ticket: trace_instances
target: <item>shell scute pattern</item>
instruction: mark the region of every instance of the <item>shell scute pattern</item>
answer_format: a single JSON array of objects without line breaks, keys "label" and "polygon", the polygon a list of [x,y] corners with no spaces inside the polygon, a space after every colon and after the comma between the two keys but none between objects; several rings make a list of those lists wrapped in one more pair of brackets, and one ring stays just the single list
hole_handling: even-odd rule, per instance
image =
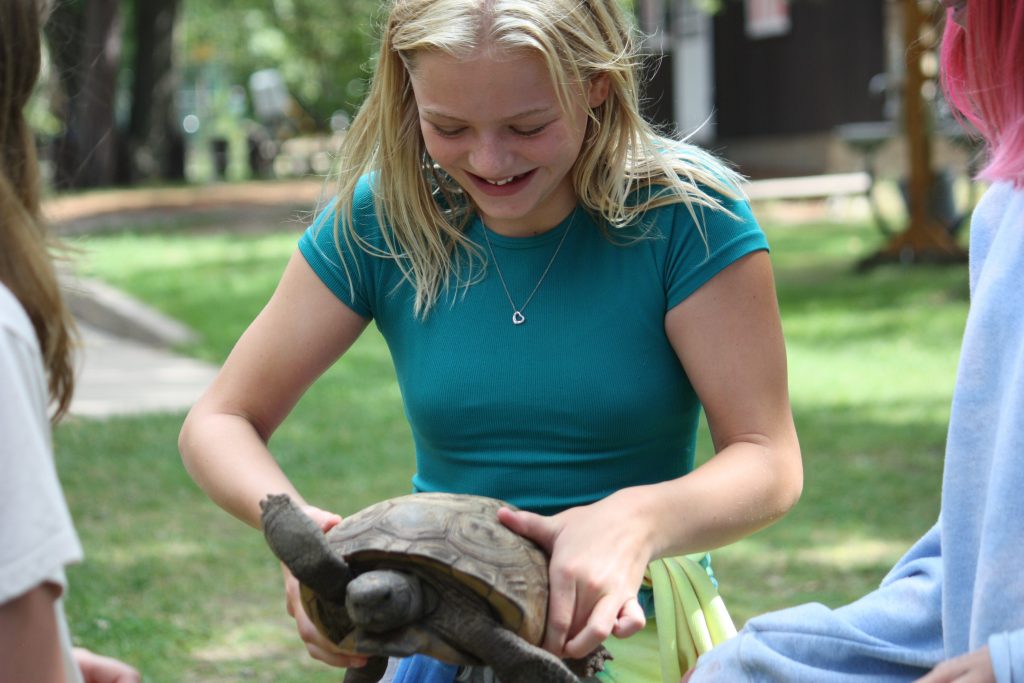
[{"label": "shell scute pattern", "polygon": [[385,564],[392,566],[418,568],[420,574],[435,572],[453,577],[460,583],[487,600],[506,626],[530,642],[538,643],[545,627],[547,595],[547,559],[539,548],[506,528],[497,519],[497,509],[505,503],[475,496],[421,493],[389,500],[369,507],[349,517],[328,533],[328,543],[355,567]]}]

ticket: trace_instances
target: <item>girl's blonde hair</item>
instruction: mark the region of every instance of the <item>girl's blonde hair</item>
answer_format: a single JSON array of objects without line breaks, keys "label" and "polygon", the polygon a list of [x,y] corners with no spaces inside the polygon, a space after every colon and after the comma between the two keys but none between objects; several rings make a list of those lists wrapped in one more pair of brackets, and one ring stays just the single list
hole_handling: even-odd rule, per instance
[{"label": "girl's blonde hair", "polygon": [[[419,128],[418,113],[408,75],[418,53],[430,51],[465,59],[483,47],[514,51],[530,50],[544,58],[563,106],[582,96],[583,86],[599,74],[608,78],[609,97],[591,112],[586,139],[571,174],[578,201],[612,230],[635,224],[649,208],[682,201],[696,218],[695,207],[722,208],[715,196],[740,197],[739,177],[709,154],[689,144],[660,136],[640,114],[637,79],[641,61],[629,22],[615,0],[392,0],[389,4],[376,67],[366,99],[346,135],[339,156],[335,225],[336,237],[383,257],[395,259],[416,292],[414,310],[417,316],[425,316],[451,281],[469,284],[475,260],[484,258],[463,233],[475,209],[455,183],[429,158]],[[376,211],[382,223],[384,246],[371,246],[350,229],[354,191],[361,177],[372,173]]]},{"label": "girl's blonde hair", "polygon": [[0,281],[10,289],[26,311],[33,325],[40,345],[47,374],[49,391],[55,407],[54,420],[59,419],[69,408],[74,385],[73,352],[74,324],[62,297],[51,257],[51,248],[55,245],[49,237],[40,211],[39,180],[34,137],[26,120],[24,110],[35,84],[41,66],[40,14],[47,7],[36,0],[3,0],[0,4]]}]

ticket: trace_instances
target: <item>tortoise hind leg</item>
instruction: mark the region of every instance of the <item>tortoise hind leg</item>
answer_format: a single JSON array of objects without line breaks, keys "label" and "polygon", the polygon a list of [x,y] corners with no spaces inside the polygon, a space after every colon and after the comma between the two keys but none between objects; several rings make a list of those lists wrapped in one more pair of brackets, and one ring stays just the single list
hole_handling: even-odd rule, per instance
[{"label": "tortoise hind leg", "polygon": [[342,683],[378,683],[383,677],[386,671],[388,664],[388,657],[380,656],[382,657],[369,657],[365,666],[357,668],[348,668]]},{"label": "tortoise hind leg", "polygon": [[433,629],[446,641],[490,666],[501,683],[579,683],[579,679],[562,660],[549,652],[531,644],[498,623],[489,615],[488,610],[473,599],[455,590],[445,596],[438,608],[429,618],[429,627]]},{"label": "tortoise hind leg", "polygon": [[[492,627],[490,634],[484,636],[488,651],[482,658],[494,671],[496,678],[503,683],[579,683],[580,679],[558,657],[543,649],[532,645],[502,626],[488,620],[488,624]],[[470,643],[465,643],[466,650],[470,650]]]}]

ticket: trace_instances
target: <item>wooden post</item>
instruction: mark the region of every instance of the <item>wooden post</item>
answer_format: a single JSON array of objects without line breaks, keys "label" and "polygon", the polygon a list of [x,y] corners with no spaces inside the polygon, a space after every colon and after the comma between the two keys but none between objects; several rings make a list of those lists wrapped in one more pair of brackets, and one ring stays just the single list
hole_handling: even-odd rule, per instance
[{"label": "wooden post", "polygon": [[903,96],[903,122],[909,162],[908,175],[908,193],[909,223],[903,231],[893,236],[881,250],[861,263],[861,267],[869,267],[883,263],[898,261],[905,263],[918,261],[945,263],[964,262],[967,256],[966,251],[957,244],[947,229],[930,212],[929,201],[935,178],[932,163],[931,137],[922,92],[924,82],[921,61],[926,49],[921,40],[921,33],[925,20],[917,0],[901,0],[903,7],[904,38],[906,62]]}]

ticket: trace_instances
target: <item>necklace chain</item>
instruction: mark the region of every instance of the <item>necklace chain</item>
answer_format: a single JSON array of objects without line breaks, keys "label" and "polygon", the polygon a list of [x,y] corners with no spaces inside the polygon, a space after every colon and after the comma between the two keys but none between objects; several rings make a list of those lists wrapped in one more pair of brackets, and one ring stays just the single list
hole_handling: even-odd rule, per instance
[{"label": "necklace chain", "polygon": [[576,215],[576,210],[574,210],[572,217],[547,265],[530,294],[521,306],[517,306],[511,294],[496,258],[489,238],[487,226],[483,225],[483,232],[486,245],[500,282],[508,300],[513,310],[512,321],[514,325],[520,325],[527,322],[523,312],[532,300],[552,267],[565,240],[574,223]]}]

